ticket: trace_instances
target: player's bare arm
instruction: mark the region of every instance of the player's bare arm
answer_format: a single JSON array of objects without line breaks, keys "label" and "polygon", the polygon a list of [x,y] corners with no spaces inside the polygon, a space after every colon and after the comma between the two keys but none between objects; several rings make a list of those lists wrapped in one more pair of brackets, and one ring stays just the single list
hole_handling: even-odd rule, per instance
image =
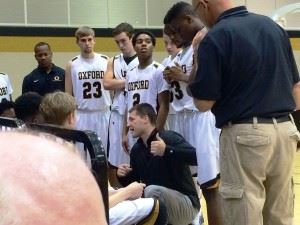
[{"label": "player's bare arm", "polygon": [[[203,29],[196,34],[193,40],[192,44],[194,51],[193,57],[193,61],[196,62],[198,61],[198,49],[201,42],[207,33],[208,31],[205,26]],[[197,63],[194,63],[193,66],[192,70],[189,77],[188,83],[190,83],[194,81],[196,75],[197,67]]]},{"label": "player's bare arm", "polygon": [[145,184],[136,182],[133,182],[127,186],[119,189],[111,195],[109,195],[109,208],[111,208],[119,203],[124,201],[125,200],[134,200],[140,198],[142,195],[144,190]]},{"label": "player's bare arm", "polygon": [[215,103],[215,101],[207,100],[201,100],[193,98],[194,103],[196,107],[199,111],[203,112],[207,111],[211,109]]},{"label": "player's bare arm", "polygon": [[65,70],[65,92],[70,93],[68,94],[73,95],[73,88],[71,76],[71,62],[68,62],[68,63]]},{"label": "player's bare arm", "polygon": [[125,81],[123,80],[116,79],[114,78],[113,69],[113,58],[109,58],[107,69],[104,75],[103,84],[105,89],[108,90],[123,90],[125,87]]},{"label": "player's bare arm", "polygon": [[123,150],[127,153],[129,153],[129,146],[128,131],[129,129],[127,125],[128,110],[126,106],[126,109],[124,115],[123,125],[122,138],[122,142]]},{"label": "player's bare arm", "polygon": [[169,106],[170,94],[169,89],[158,94],[159,109],[158,111],[156,124],[156,128],[159,130],[163,130],[166,122],[169,110]]}]

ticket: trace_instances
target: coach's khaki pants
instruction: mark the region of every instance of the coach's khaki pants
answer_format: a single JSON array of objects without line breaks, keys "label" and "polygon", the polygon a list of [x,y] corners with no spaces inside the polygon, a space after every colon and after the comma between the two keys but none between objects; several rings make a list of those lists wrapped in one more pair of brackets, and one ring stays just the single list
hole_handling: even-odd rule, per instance
[{"label": "coach's khaki pants", "polygon": [[293,225],[294,197],[292,183],[292,171],[297,142],[299,139],[299,133],[292,121],[277,123],[274,119],[274,124],[238,124],[225,126],[222,130],[220,141],[220,162],[221,178],[220,193],[222,197],[222,207],[224,211],[225,225]]},{"label": "coach's khaki pants", "polygon": [[148,185],[144,190],[144,196],[147,198],[153,198],[158,199],[165,204],[167,210],[168,224],[177,225],[186,225],[191,223],[198,214],[199,210],[194,207],[191,201],[188,196],[175,190],[161,186],[157,185]]}]

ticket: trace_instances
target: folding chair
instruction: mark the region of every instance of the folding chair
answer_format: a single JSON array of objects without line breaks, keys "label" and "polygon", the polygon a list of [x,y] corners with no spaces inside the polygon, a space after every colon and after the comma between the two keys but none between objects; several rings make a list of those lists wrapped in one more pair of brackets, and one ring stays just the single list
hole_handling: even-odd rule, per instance
[{"label": "folding chair", "polygon": [[25,123],[21,120],[14,118],[0,117],[0,131],[7,131],[20,128],[24,128],[25,127]]},{"label": "folding chair", "polygon": [[91,158],[92,172],[101,191],[104,203],[106,214],[106,218],[108,222],[109,220],[108,192],[107,166],[107,160],[103,146],[96,133],[91,131],[87,131],[73,130],[68,129],[59,127],[54,125],[44,124],[28,124],[27,127],[33,130],[39,131],[52,134],[61,138],[65,140],[70,141],[74,143],[84,143],[84,150],[89,152]]}]

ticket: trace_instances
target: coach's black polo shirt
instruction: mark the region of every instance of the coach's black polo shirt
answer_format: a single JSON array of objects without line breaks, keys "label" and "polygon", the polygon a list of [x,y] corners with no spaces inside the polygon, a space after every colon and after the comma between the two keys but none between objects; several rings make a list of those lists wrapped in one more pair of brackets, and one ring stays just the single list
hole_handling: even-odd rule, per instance
[{"label": "coach's black polo shirt", "polygon": [[193,205],[196,209],[200,209],[200,205],[198,196],[192,176],[188,165],[196,165],[197,161],[195,148],[188,143],[181,135],[173,131],[163,131],[159,132],[159,136],[163,139],[166,144],[165,154],[161,157],[152,155],[150,151],[151,142],[156,140],[157,131],[155,129],[147,140],[147,147],[140,137],[132,148],[130,154],[130,162],[132,170],[127,176],[119,179],[123,185],[127,185],[132,182],[136,181],[145,183],[147,185],[158,185],[175,190],[189,197]]},{"label": "coach's black polo shirt", "polygon": [[216,126],[220,128],[230,121],[237,121],[250,118],[255,116],[260,117],[277,117],[285,115],[294,110],[295,106],[292,93],[292,89],[294,84],[299,81],[299,76],[291,47],[287,33],[279,26],[269,18],[265,16],[249,13],[245,7],[236,7],[224,12],[218,19],[217,23],[208,33],[201,43],[198,50],[198,68],[195,80],[189,87],[193,97],[197,99],[216,101],[211,111],[216,115]]},{"label": "coach's black polo shirt", "polygon": [[63,68],[58,67],[53,64],[51,71],[47,75],[46,71],[39,67],[35,69],[29,74],[24,78],[22,88],[22,93],[30,92],[31,91],[36,92],[43,96],[47,93],[50,93],[59,90],[64,91],[65,89],[65,72]]}]

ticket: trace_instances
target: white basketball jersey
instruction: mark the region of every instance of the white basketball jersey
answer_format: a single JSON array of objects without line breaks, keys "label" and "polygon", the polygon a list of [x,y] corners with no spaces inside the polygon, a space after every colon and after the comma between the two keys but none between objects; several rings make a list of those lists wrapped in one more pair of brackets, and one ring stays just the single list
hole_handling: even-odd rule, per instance
[{"label": "white basketball jersey", "polygon": [[79,109],[83,110],[98,111],[108,109],[111,104],[111,100],[109,91],[104,90],[103,83],[103,77],[105,72],[107,68],[108,61],[108,57],[102,54],[94,53],[94,57],[88,59],[84,58],[80,55],[72,59],[71,72],[72,81],[73,87],[73,93],[77,103]]},{"label": "white basketball jersey", "polygon": [[[175,62],[177,62],[176,59],[177,61],[177,57],[180,53],[181,55],[181,51],[179,51],[176,56],[172,59],[172,56],[170,55],[163,60],[161,64],[165,67],[169,66],[170,67],[175,66]],[[168,114],[175,114],[176,111],[175,110],[172,104],[173,99],[173,94],[172,90],[170,90],[170,94],[172,94],[169,96],[172,96],[170,99],[169,111]]]},{"label": "white basketball jersey", "polygon": [[156,111],[157,109],[157,102],[158,94],[164,91],[169,90],[169,86],[167,82],[163,79],[163,71],[164,67],[160,64],[156,62],[154,62],[142,70],[137,67],[128,72],[126,79],[125,88],[126,93],[127,91],[127,104],[128,110],[137,104],[142,103],[148,103],[153,106]]},{"label": "white basketball jersey", "polygon": [[[194,105],[192,97],[190,97],[187,93],[186,89],[188,84],[186,82],[180,81],[172,81],[171,84],[172,95],[171,96],[172,106],[174,110],[178,112],[184,110],[184,109],[193,110],[197,110],[195,106]],[[182,52],[178,54],[174,60],[174,62],[176,62],[180,65],[182,70],[185,74],[189,76],[192,70],[193,66],[193,50],[192,46],[190,46],[180,51]]]},{"label": "white basketball jersey", "polygon": [[[171,55],[167,56],[169,57],[164,58],[161,64],[165,67],[168,66],[172,66],[175,64],[171,65],[172,61],[173,63],[173,58],[172,60]],[[176,58],[175,56],[174,60]]]},{"label": "white basketball jersey", "polygon": [[10,93],[11,95],[13,91],[12,86],[9,79],[8,75],[3,73],[0,73],[0,102],[4,99],[5,99],[9,101],[10,99]]},{"label": "white basketball jersey", "polygon": [[[139,61],[138,62],[138,57],[136,57],[128,64],[126,63],[122,54],[115,56],[113,60],[113,71],[115,79],[124,80],[126,80],[126,76],[128,72],[138,65]],[[125,92],[120,90],[116,90],[114,94],[112,106],[112,110],[116,110],[121,114],[119,115],[124,115],[125,107],[126,106],[125,99]]]}]

